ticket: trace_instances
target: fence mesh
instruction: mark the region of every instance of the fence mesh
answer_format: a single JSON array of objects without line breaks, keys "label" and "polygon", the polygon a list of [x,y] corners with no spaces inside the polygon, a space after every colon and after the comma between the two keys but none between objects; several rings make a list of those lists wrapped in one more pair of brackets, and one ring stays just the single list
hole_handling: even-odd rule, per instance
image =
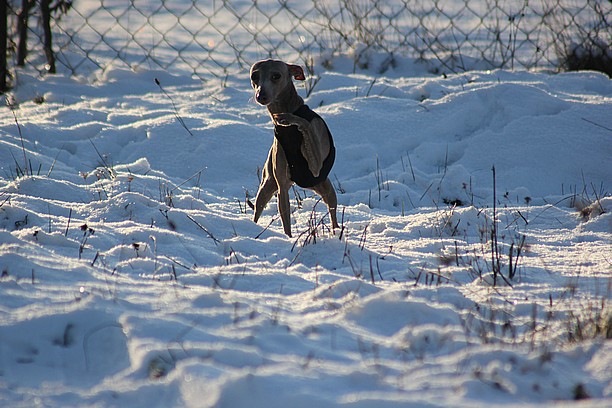
[{"label": "fence mesh", "polygon": [[[59,71],[83,75],[118,64],[136,69],[142,67],[190,73],[198,78],[221,77],[249,66],[254,60],[270,57],[305,63],[332,61],[334,55],[350,52],[356,65],[367,65],[370,51],[388,56],[378,68],[382,72],[403,57],[435,62],[447,72],[479,68],[510,68],[559,67],[559,58],[572,43],[586,40],[607,46],[612,43],[612,32],[606,19],[612,12],[611,0],[353,0],[252,0],[54,0],[51,5],[54,18],[52,23],[53,45]],[[36,6],[31,17],[27,63],[43,72],[45,63]],[[11,3],[13,28],[23,2],[15,0]]]}]

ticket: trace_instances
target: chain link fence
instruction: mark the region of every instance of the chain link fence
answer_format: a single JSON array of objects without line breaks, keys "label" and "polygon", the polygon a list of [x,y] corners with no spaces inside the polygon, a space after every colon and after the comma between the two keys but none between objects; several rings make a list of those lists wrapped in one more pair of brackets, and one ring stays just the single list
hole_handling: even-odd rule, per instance
[{"label": "chain link fence", "polygon": [[[609,53],[612,31],[606,19],[612,14],[612,0],[301,0],[52,0],[50,7],[52,14],[53,50],[58,71],[76,75],[87,75],[115,64],[134,68],[160,69],[190,74],[203,79],[221,77],[246,68],[257,59],[272,57],[305,64],[312,67],[315,63],[333,65],[333,57],[344,53],[352,56],[356,67],[367,68],[371,53],[386,56],[376,69],[383,72],[404,57],[427,62],[445,72],[456,72],[477,68],[531,69],[538,67],[557,69],[564,64],[564,58],[584,42],[601,45],[603,54]],[[44,38],[38,7],[31,7],[27,53],[24,63],[43,72],[50,67],[44,52]],[[32,5],[38,0],[13,0],[10,5],[9,27],[15,27],[26,3]],[[16,45],[17,30],[13,29],[9,36]]]}]

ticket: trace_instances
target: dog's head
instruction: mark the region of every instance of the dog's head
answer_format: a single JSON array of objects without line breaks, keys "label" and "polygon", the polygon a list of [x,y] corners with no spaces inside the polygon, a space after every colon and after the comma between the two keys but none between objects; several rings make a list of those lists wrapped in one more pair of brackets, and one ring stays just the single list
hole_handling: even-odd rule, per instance
[{"label": "dog's head", "polygon": [[304,70],[298,65],[288,64],[281,61],[268,59],[257,62],[250,68],[250,78],[252,86],[255,91],[255,98],[258,103],[265,106],[273,102],[280,93],[288,86],[293,86],[291,78],[298,80],[305,80]]}]

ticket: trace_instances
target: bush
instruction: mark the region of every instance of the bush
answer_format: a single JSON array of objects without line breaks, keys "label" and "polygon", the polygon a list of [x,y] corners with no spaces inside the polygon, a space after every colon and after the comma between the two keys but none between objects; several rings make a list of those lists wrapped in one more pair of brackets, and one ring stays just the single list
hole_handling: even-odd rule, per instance
[{"label": "bush", "polygon": [[583,42],[579,44],[573,43],[570,45],[569,49],[560,56],[560,65],[562,69],[567,71],[590,70],[595,70],[605,73],[612,78],[612,51],[609,45],[603,43],[597,38],[593,39],[587,39]]},{"label": "bush", "polygon": [[588,0],[582,8],[575,10],[571,10],[552,6],[548,11],[545,23],[549,30],[551,35],[555,40],[554,45],[558,59],[559,69],[566,71],[593,70],[603,72],[612,78],[612,51],[609,46],[612,42],[612,29],[607,19],[609,15],[609,7],[604,2],[595,0]]}]

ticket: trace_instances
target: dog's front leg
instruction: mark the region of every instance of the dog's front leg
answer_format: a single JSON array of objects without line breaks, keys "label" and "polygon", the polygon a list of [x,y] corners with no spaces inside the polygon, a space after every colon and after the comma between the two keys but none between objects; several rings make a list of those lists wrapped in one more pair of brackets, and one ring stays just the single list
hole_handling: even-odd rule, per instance
[{"label": "dog's front leg", "polygon": [[296,115],[288,113],[273,114],[273,121],[276,125],[285,126],[297,126],[303,136],[302,153],[308,164],[309,169],[315,177],[319,176],[322,165],[324,159],[320,152],[321,150],[318,140],[314,137],[311,123],[305,119]]},{"label": "dog's front leg", "polygon": [[268,157],[264,165],[261,182],[256,196],[255,203],[254,215],[253,219],[255,223],[257,223],[264,209],[274,194],[277,190],[277,183],[273,174],[273,160],[274,148],[272,147],[269,152]]}]

